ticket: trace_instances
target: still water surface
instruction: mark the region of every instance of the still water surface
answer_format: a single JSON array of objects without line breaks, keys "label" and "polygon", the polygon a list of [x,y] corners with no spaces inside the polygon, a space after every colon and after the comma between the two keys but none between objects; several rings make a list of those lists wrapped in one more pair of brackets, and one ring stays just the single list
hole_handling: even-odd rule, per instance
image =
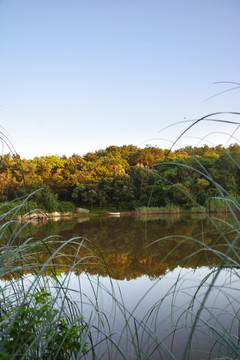
[{"label": "still water surface", "polygon": [[[103,333],[112,334],[107,344],[100,341],[105,337],[96,332],[95,339],[99,341],[97,358],[110,359],[136,359],[215,359],[220,355],[231,354],[230,348],[238,347],[239,280],[237,269],[225,269],[220,272],[207,298],[193,334],[191,334],[191,327],[202,302],[216,273],[222,257],[227,250],[226,237],[229,241],[234,235],[229,234],[229,218],[208,220],[202,215],[178,216],[138,217],[122,217],[118,218],[96,217],[65,220],[46,223],[41,226],[34,225],[28,230],[37,238],[42,238],[51,234],[58,234],[65,240],[76,236],[76,244],[83,240],[87,247],[81,249],[82,261],[72,270],[69,282],[73,299],[78,302],[86,319],[91,317],[97,307],[99,316],[95,318]],[[72,247],[66,246],[63,250],[64,254],[58,259],[60,272],[66,272],[71,263]],[[190,350],[185,353],[188,339],[191,339]],[[123,355],[116,351],[116,347],[121,348]],[[106,319],[99,324],[99,318]],[[140,344],[141,354],[137,345]]]}]

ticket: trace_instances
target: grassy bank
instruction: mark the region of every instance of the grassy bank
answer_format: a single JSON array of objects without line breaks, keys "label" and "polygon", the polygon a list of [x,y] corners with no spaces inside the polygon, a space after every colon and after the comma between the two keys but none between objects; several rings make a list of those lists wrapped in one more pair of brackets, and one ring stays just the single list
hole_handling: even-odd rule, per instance
[{"label": "grassy bank", "polygon": [[232,207],[229,199],[213,198],[211,198],[206,204],[206,206],[194,206],[188,209],[182,208],[178,206],[174,205],[170,205],[163,207],[142,207],[138,208],[135,210],[135,214],[139,215],[144,214],[148,215],[161,214],[169,214],[192,213],[199,213],[203,214],[214,213],[231,213],[232,211],[237,212],[238,212],[238,207],[236,206]]},{"label": "grassy bank", "polygon": [[181,208],[177,206],[173,205],[169,205],[165,207],[142,207],[138,208],[135,210],[135,214],[145,214],[149,215],[154,214],[177,214],[181,212]]},{"label": "grassy bank", "polygon": [[8,214],[6,213],[11,213],[11,211],[16,211],[18,208],[21,209],[21,213],[24,214],[37,210],[40,210],[46,213],[52,212],[67,213],[75,213],[76,211],[76,205],[71,202],[65,202],[57,201],[56,205],[54,207],[40,206],[41,204],[31,200],[31,194],[29,197],[22,200],[19,199],[15,201],[0,203],[0,215]]},{"label": "grassy bank", "polygon": [[[7,203],[0,203],[0,215],[6,218],[6,217],[11,216],[12,211],[19,209],[18,216],[21,214],[22,217],[29,218],[37,217],[48,218],[70,216],[76,216],[87,215],[84,213],[80,213],[76,212],[76,206],[70,202],[59,202],[58,206],[51,213],[46,209],[37,207],[39,205],[32,201],[15,201]],[[136,215],[149,215],[166,214],[197,213],[203,214],[210,213],[229,213],[232,211],[239,211],[236,206],[234,210],[229,204],[229,199],[212,198],[208,201],[205,206],[194,206],[189,209],[182,208],[176,205],[168,205],[164,207],[150,207],[144,206],[137,208],[134,210],[120,210],[121,214]],[[99,208],[85,209],[89,211],[88,215],[105,215],[111,212],[119,212],[118,208]]]}]

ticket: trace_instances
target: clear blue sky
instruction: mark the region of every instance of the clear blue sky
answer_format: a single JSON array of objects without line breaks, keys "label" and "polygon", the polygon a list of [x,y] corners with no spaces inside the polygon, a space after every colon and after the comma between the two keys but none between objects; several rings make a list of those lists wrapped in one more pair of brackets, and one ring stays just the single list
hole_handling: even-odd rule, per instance
[{"label": "clear blue sky", "polygon": [[[63,0],[0,0],[0,123],[9,133],[17,151],[23,157],[30,157],[53,154],[70,156],[74,153],[82,154],[112,145],[135,144],[151,144],[169,148],[170,143],[160,140],[149,140],[159,138],[174,140],[184,127],[177,126],[159,133],[160,128],[185,119],[193,119],[215,111],[240,111],[240,90],[231,91],[207,101],[209,97],[232,86],[224,84],[213,85],[218,81],[240,81],[240,0],[234,0]],[[200,137],[213,131],[229,131],[228,127],[205,123],[189,135]],[[216,134],[206,140],[218,142],[223,142],[220,135]],[[182,140],[183,145],[197,141],[190,137]]]}]

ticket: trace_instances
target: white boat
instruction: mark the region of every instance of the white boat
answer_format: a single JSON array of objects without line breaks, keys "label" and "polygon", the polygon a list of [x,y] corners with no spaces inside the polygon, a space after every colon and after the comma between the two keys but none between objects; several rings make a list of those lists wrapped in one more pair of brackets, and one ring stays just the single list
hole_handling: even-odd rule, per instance
[{"label": "white boat", "polygon": [[120,217],[120,212],[108,212],[108,215],[111,216]]}]

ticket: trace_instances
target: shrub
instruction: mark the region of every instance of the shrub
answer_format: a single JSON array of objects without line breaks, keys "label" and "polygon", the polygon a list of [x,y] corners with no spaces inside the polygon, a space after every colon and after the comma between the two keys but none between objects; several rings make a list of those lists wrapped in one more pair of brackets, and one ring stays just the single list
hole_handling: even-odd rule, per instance
[{"label": "shrub", "polygon": [[54,307],[55,303],[50,293],[44,287],[29,296],[29,300],[23,299],[18,306],[11,306],[1,310],[0,322],[2,323],[0,337],[1,345],[1,359],[9,359],[11,358],[20,359],[24,358],[29,359],[38,359],[49,360],[57,357],[60,360],[66,360],[75,355],[82,349],[82,353],[87,351],[87,342],[81,343],[81,335],[85,326],[83,321],[83,317],[80,317],[73,322],[69,321],[69,318],[61,307],[60,311]]},{"label": "shrub", "polygon": [[69,212],[74,213],[76,209],[76,205],[73,203],[69,201],[62,201],[60,202],[59,200],[57,207],[57,211],[64,213],[65,213]]},{"label": "shrub", "polygon": [[57,210],[58,204],[57,195],[54,194],[48,186],[45,186],[32,194],[30,200],[36,202],[37,206],[47,211],[48,212],[52,212]]}]

